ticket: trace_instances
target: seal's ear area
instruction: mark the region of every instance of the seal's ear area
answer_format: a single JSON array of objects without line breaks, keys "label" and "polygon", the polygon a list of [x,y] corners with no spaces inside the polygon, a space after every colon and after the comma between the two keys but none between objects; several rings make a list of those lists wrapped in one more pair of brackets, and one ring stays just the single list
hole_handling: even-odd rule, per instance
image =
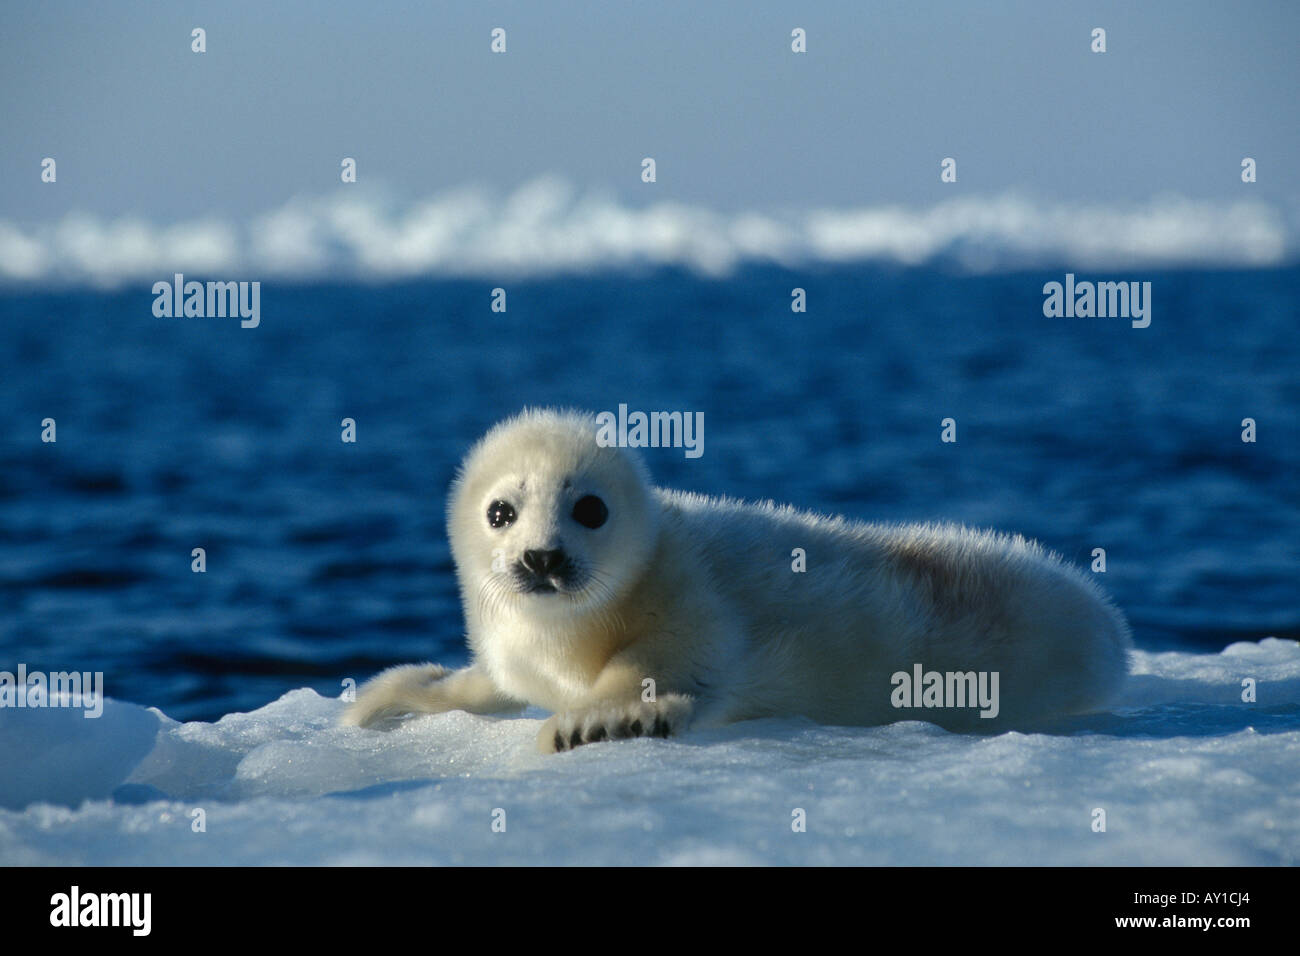
[{"label": "seal's ear area", "polygon": [[652,476],[644,458],[637,449],[625,447],[609,449],[615,452],[630,465],[638,483],[648,489],[653,486]]}]

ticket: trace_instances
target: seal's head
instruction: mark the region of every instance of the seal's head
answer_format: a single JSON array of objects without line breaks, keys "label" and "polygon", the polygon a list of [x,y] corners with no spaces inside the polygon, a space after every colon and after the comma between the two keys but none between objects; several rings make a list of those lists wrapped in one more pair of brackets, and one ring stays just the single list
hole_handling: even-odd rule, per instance
[{"label": "seal's head", "polygon": [[608,608],[637,580],[650,558],[656,540],[658,511],[642,461],[626,449],[597,445],[594,415],[533,409],[497,425],[471,449],[453,483],[448,504],[448,532],[467,612],[485,616],[512,611],[534,620],[559,620]]}]

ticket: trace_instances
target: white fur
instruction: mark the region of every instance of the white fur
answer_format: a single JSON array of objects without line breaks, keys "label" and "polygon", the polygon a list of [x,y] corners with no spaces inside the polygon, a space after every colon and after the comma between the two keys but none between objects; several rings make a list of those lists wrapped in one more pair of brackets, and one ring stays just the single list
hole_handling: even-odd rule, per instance
[{"label": "white fur", "polygon": [[[533,409],[495,427],[471,450],[450,492],[447,521],[474,662],[456,673],[429,666],[390,669],[365,685],[343,719],[349,724],[371,725],[411,711],[503,712],[532,703],[554,712],[537,737],[543,752],[608,738],[678,733],[690,724],[716,724],[765,716],[802,715],[824,723],[862,725],[920,718],[960,729],[1019,726],[1097,708],[1125,679],[1130,638],[1126,620],[1088,577],[1022,537],[936,525],[892,527],[854,522],[778,507],[651,488],[640,458],[624,449],[598,447],[594,416]],[[1001,712],[989,721],[970,709],[897,710],[891,703],[891,675],[919,664],[927,671],[998,672]],[[494,549],[508,568],[528,549],[561,549],[572,558],[581,584],[555,593],[520,593],[510,572],[493,569]],[[593,531],[573,520],[573,502],[591,493],[605,500],[608,522]],[[496,499],[512,502],[518,518],[506,528],[490,528],[486,510]],[[806,551],[807,571],[792,571],[794,548]],[[645,679],[654,680],[655,700],[646,700]]]}]

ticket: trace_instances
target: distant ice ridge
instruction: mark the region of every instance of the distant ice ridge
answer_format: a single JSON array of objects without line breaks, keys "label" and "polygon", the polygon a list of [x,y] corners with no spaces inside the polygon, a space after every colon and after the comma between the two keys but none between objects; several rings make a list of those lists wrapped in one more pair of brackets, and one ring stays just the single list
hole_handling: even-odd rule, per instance
[{"label": "distant ice ridge", "polygon": [[[871,728],[822,727],[803,720],[758,720],[672,740],[646,739],[594,745],[546,758],[533,749],[541,713],[500,719],[456,713],[420,717],[389,733],[335,726],[343,702],[299,689],[252,713],[229,715],[215,723],[176,723],[155,710],[110,700],[101,719],[86,720],[76,711],[0,709],[0,864],[1124,864],[1294,865],[1300,862],[1300,644],[1269,638],[1211,655],[1138,652],[1132,681],[1119,707],[1048,734],[959,735],[916,721]],[[1241,701],[1245,678],[1256,680],[1256,703]],[[796,808],[806,812],[806,833],[791,830]],[[1097,810],[1105,810],[1106,832],[1092,830]]]},{"label": "distant ice ridge", "polygon": [[1061,263],[1079,269],[1165,267],[1204,265],[1258,267],[1282,264],[1295,255],[1294,228],[1282,211],[1258,201],[1214,202],[1167,196],[1136,204],[1050,203],[1013,195],[985,198],[952,198],[923,209],[889,206],[780,212],[724,213],[667,200],[636,208],[595,193],[580,194],[561,180],[544,176],[504,196],[477,187],[453,190],[419,202],[400,204],[361,186],[342,186],[327,198],[299,198],[243,224],[205,219],[163,225],[132,217],[106,221],[89,215],[70,215],[52,225],[24,226],[0,218],[0,283],[65,282],[111,287],[184,273],[199,278],[313,279],[322,277],[379,280],[429,276],[465,277],[536,276],[636,266],[679,266],[710,276],[726,276],[741,265],[889,261],[914,265],[940,260],[973,273]]}]

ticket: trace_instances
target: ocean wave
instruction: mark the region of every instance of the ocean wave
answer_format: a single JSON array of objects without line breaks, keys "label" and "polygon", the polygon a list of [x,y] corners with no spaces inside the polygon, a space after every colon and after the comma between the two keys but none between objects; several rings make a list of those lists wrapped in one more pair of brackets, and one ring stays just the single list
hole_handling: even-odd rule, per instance
[{"label": "ocean wave", "polygon": [[210,217],[162,225],[133,217],[110,220],[74,213],[51,225],[26,226],[0,219],[0,283],[87,284],[103,287],[167,277],[176,272],[210,276],[299,280],[326,278],[385,280],[429,276],[464,277],[533,276],[645,266],[672,266],[720,278],[747,264],[887,262],[911,265],[939,262],[973,273],[1047,265],[1065,265],[1079,269],[1210,266],[1267,268],[1295,259],[1295,222],[1277,208],[1256,200],[1216,201],[1164,196],[1133,204],[1047,202],[1010,194],[989,198],[954,198],[920,209],[894,205],[778,213],[749,211],[727,213],[668,200],[635,207],[605,195],[579,192],[561,180],[545,176],[504,195],[480,188],[460,188],[413,203],[399,203],[377,191],[348,186],[331,196],[293,199],[279,208],[237,224]]}]

